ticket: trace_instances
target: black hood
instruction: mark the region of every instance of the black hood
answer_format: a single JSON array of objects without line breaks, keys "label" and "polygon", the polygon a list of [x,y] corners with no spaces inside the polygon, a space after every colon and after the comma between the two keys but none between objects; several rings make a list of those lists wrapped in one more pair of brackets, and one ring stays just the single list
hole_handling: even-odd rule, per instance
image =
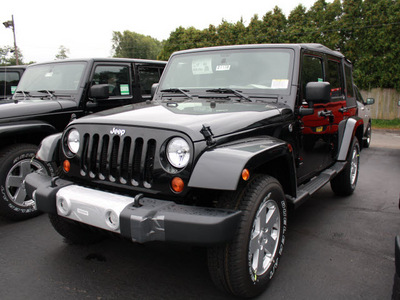
[{"label": "black hood", "polygon": [[281,118],[280,108],[274,105],[268,104],[217,103],[215,108],[211,108],[210,103],[198,102],[187,102],[185,103],[176,103],[166,104],[137,109],[132,109],[132,106],[121,107],[115,110],[111,110],[79,119],[74,121],[71,125],[76,124],[99,124],[110,125],[110,129],[116,126],[123,128],[125,126],[135,126],[173,130],[185,133],[190,136],[193,141],[203,140],[204,138],[200,131],[204,125],[209,126],[212,132],[215,137],[222,136],[229,133],[241,131],[268,124],[272,122],[277,122],[276,118]]},{"label": "black hood", "polygon": [[21,100],[6,100],[0,101],[0,120],[4,120],[11,121],[17,118],[20,119],[20,118],[51,113],[60,111],[64,109],[72,107],[76,107],[75,101],[71,100],[63,100],[59,101],[57,100],[37,99],[33,99]]}]

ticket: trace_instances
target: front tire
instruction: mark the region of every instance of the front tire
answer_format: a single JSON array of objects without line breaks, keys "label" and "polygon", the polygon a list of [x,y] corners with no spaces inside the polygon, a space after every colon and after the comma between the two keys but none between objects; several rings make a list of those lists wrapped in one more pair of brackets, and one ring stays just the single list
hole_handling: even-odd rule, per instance
[{"label": "front tire", "polygon": [[347,196],[351,195],[354,191],[356,187],[357,182],[359,173],[359,160],[360,148],[358,140],[356,137],[354,137],[347,160],[347,164],[343,170],[334,178],[332,179],[331,183],[331,187],[334,193],[341,196]]},{"label": "front tire", "polygon": [[49,175],[54,174],[54,170],[51,165],[35,159],[34,157],[38,146],[30,144],[16,144],[1,150],[0,155],[0,214],[9,219],[14,220],[24,220],[38,215],[39,213],[36,208],[35,201],[27,197],[25,188],[23,183],[27,174],[34,172],[40,172]]},{"label": "front tire", "polygon": [[275,178],[268,176],[259,176],[249,183],[244,190],[233,195],[230,203],[236,203],[235,208],[242,210],[242,216],[236,236],[233,240],[222,245],[213,247],[208,250],[208,261],[211,278],[218,287],[235,296],[246,297],[253,297],[263,292],[275,273],[283,250],[287,221],[287,214],[285,196],[281,186]]}]

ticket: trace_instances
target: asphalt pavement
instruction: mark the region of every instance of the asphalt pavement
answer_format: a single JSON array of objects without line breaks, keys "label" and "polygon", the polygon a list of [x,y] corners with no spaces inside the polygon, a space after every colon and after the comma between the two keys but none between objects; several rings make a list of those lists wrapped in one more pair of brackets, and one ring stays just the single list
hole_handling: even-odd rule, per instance
[{"label": "asphalt pavement", "polygon": [[[394,238],[400,231],[400,212],[398,206],[400,190],[400,132],[373,130],[371,147],[361,152],[360,174],[356,191],[352,196],[343,198],[335,196],[328,185],[322,189],[290,215],[288,232],[284,252],[277,273],[268,288],[258,299],[390,299],[394,273]],[[36,218],[20,222],[11,222],[0,218],[0,299],[97,299],[232,299],[214,287],[208,274],[205,249],[172,244],[156,243],[142,245],[134,244],[124,240],[108,239],[98,244],[87,246],[74,246],[66,244],[51,226],[45,214]]]}]

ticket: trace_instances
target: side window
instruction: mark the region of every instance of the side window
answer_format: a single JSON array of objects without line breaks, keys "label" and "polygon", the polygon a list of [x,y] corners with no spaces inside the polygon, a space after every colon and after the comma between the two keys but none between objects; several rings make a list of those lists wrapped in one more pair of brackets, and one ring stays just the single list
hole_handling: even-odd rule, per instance
[{"label": "side window", "polygon": [[346,88],[345,92],[346,96],[346,104],[349,108],[350,107],[356,106],[356,102],[354,88],[353,80],[352,75],[352,70],[350,65],[345,64],[345,72]]},{"label": "side window", "polygon": [[350,66],[349,65],[345,65],[345,69],[346,85],[346,95],[349,99],[350,98],[354,97],[354,92],[352,76],[352,71]]},{"label": "side window", "polygon": [[328,60],[328,65],[327,76],[326,80],[330,83],[331,87],[331,93],[332,99],[339,97],[341,98],[344,92],[343,85],[343,78],[341,64],[340,62],[332,60]]},{"label": "side window", "polygon": [[138,69],[139,78],[141,89],[142,95],[150,94],[151,92],[151,86],[155,83],[159,82],[160,77],[161,75],[161,71],[160,69],[156,67],[144,66],[139,66]]},{"label": "side window", "polygon": [[10,95],[14,94],[15,91],[17,86],[20,79],[20,74],[17,72],[12,72],[6,71],[8,72],[0,72],[0,93],[4,94],[5,95]]},{"label": "side window", "polygon": [[303,58],[302,71],[301,80],[301,84],[303,92],[303,98],[304,100],[306,96],[305,93],[305,88],[307,83],[310,82],[322,82],[324,77],[323,74],[323,62],[322,58],[314,56],[306,55]]},{"label": "side window", "polygon": [[365,104],[364,100],[360,92],[356,86],[354,86],[355,96],[356,94],[356,100],[364,104]]},{"label": "side window", "polygon": [[127,66],[114,66],[100,65],[95,68],[94,75],[92,81],[92,85],[103,84],[108,84],[109,88],[109,93],[110,97],[117,96],[128,96],[132,95],[130,80],[129,67]]}]

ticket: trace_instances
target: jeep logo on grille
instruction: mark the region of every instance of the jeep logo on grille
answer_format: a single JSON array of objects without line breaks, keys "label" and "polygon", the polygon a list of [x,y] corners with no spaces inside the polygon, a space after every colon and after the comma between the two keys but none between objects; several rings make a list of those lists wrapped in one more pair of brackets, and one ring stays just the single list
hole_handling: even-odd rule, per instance
[{"label": "jeep logo on grille", "polygon": [[122,136],[125,134],[126,130],[124,129],[119,129],[114,127],[111,131],[110,129],[110,134],[115,135],[113,134],[117,135]]}]

